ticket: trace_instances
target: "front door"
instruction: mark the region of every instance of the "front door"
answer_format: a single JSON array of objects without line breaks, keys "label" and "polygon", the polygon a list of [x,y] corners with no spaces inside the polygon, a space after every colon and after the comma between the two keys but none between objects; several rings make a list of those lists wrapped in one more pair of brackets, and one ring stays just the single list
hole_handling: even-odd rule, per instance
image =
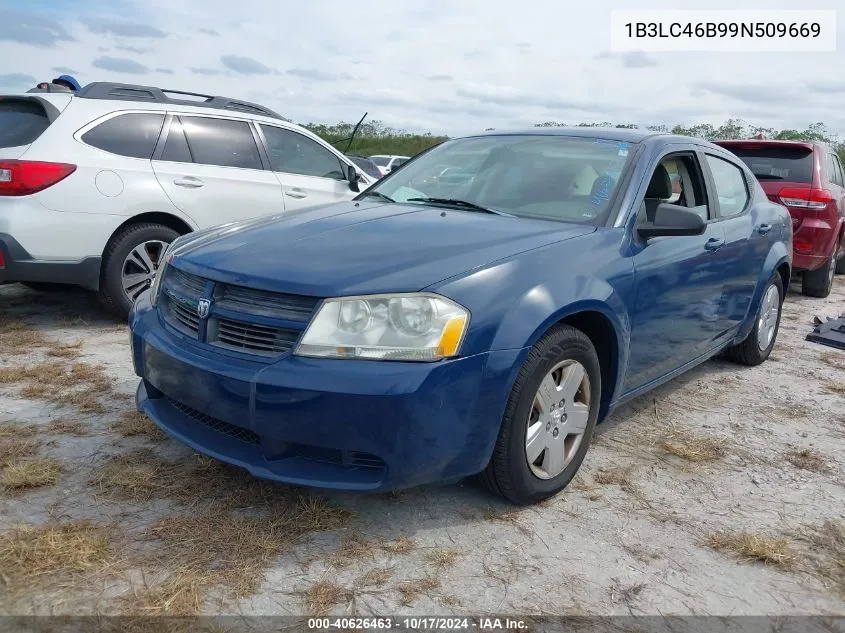
[{"label": "front door", "polygon": [[358,192],[351,189],[346,174],[347,165],[333,152],[307,136],[286,128],[262,123],[259,126],[269,158],[270,165],[281,183],[284,195],[286,211],[299,210],[352,199]]},{"label": "front door", "polygon": [[200,228],[212,226],[230,221],[280,213],[285,210],[280,183],[272,171],[264,170],[251,125],[246,121],[212,117],[175,115],[166,136],[154,155],[152,163],[157,179],[174,205],[196,221]]},{"label": "front door", "polygon": [[669,203],[700,213],[707,221],[704,234],[695,236],[663,236],[644,241],[638,238],[634,225],[633,260],[635,275],[634,306],[631,312],[631,330],[627,376],[624,391],[629,392],[644,386],[701,356],[714,347],[715,327],[723,292],[723,266],[721,257],[725,243],[724,228],[711,213],[702,171],[694,150],[691,146],[688,151],[673,152],[662,157],[655,169],[635,223],[653,220],[654,211],[659,203]]}]

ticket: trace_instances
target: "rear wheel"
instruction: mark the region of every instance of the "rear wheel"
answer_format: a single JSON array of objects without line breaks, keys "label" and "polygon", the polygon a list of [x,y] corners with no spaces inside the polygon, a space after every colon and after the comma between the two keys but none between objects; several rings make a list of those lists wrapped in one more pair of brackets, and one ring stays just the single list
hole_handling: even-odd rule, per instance
[{"label": "rear wheel", "polygon": [[784,294],[782,281],[779,273],[775,272],[769,282],[763,295],[756,319],[754,327],[743,342],[727,349],[725,355],[729,360],[750,366],[755,366],[760,364],[768,358],[775,344],[780,322]]},{"label": "rear wheel", "polygon": [[98,297],[105,308],[122,319],[127,319],[134,302],[142,293],[150,287],[162,258],[169,244],[180,235],[176,231],[163,225],[151,223],[128,225],[116,234],[109,243],[103,258],[100,287]]},{"label": "rear wheel", "polygon": [[804,272],[802,282],[802,294],[812,297],[821,298],[825,298],[830,294],[832,287],[837,264],[836,249],[827,263],[817,270]]},{"label": "rear wheel", "polygon": [[481,476],[483,482],[491,489],[516,504],[525,505],[536,503],[559,492],[570,482],[584,459],[597,421],[601,392],[600,364],[590,338],[571,326],[560,325],[549,331],[531,350],[514,383],[491,460]]}]

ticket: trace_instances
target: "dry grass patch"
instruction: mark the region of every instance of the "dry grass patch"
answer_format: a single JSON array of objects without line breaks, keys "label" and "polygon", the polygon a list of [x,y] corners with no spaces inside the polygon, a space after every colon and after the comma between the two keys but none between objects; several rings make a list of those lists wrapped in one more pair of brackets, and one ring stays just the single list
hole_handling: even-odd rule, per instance
[{"label": "dry grass patch", "polygon": [[825,352],[820,355],[820,360],[824,363],[834,368],[838,369],[845,370],[845,355],[833,352]]},{"label": "dry grass patch", "polygon": [[43,334],[35,328],[28,324],[20,321],[3,320],[0,324],[0,349],[4,354],[17,355],[29,353],[35,348],[42,346],[46,344],[46,340]]},{"label": "dry grass patch", "polygon": [[36,455],[41,445],[40,440],[26,437],[0,437],[0,467],[16,462],[23,458]]},{"label": "dry grass patch", "polygon": [[18,584],[24,584],[44,575],[69,574],[104,571],[116,561],[111,548],[109,529],[86,521],[75,521],[66,523],[37,526],[24,526],[0,532],[0,578],[4,577]]},{"label": "dry grass patch", "polygon": [[385,585],[392,575],[392,571],[387,568],[377,568],[369,571],[359,579],[358,584],[365,587],[381,587]]},{"label": "dry grass patch", "polygon": [[422,595],[431,597],[431,593],[437,590],[441,585],[439,578],[432,576],[427,576],[420,579],[400,583],[398,588],[400,595],[402,605],[407,606],[412,606],[416,599]]},{"label": "dry grass patch", "polygon": [[46,458],[10,463],[4,467],[0,476],[0,488],[7,491],[18,492],[53,485],[57,482],[62,471],[61,463],[53,459]]},{"label": "dry grass patch", "polygon": [[104,413],[106,408],[100,403],[100,397],[112,391],[112,380],[103,367],[84,363],[45,362],[36,364],[0,369],[0,383],[26,383],[20,394],[27,398],[43,400],[58,405],[73,406],[83,413]]},{"label": "dry grass patch", "polygon": [[706,543],[715,550],[733,553],[742,563],[759,562],[785,569],[790,569],[796,560],[792,551],[790,541],[785,538],[780,538],[747,532],[719,532],[711,535]]},{"label": "dry grass patch", "polygon": [[352,592],[330,581],[322,580],[310,586],[308,590],[304,592],[306,603],[309,614],[317,616],[328,614],[332,607],[348,602],[352,597]]},{"label": "dry grass patch", "polygon": [[158,584],[152,585],[145,584],[141,589],[134,589],[129,593],[121,597],[120,602],[124,614],[142,616],[188,616],[200,613],[202,604],[204,588],[209,584],[208,579],[189,570],[173,569],[166,580]]},{"label": "dry grass patch", "polygon": [[839,520],[828,520],[823,523],[806,527],[798,536],[810,546],[807,556],[811,571],[834,585],[835,589],[845,596],[845,521]]},{"label": "dry grass patch", "polygon": [[143,413],[136,411],[130,411],[123,414],[120,420],[111,426],[110,428],[125,437],[136,437],[140,436],[155,441],[162,441],[167,439],[167,435],[158,427]]},{"label": "dry grass patch", "polygon": [[691,462],[697,462],[714,461],[724,456],[727,451],[726,441],[720,438],[698,435],[685,431],[675,431],[663,441],[662,447],[666,452]]},{"label": "dry grass patch", "polygon": [[428,553],[427,559],[430,564],[437,568],[442,569],[453,566],[462,555],[463,557],[463,551],[458,548],[437,548]]},{"label": "dry grass patch", "polygon": [[47,355],[53,357],[74,359],[79,357],[81,354],[81,348],[84,342],[80,340],[71,344],[53,343],[47,351]]},{"label": "dry grass patch", "polygon": [[623,488],[629,488],[633,485],[630,475],[630,468],[613,467],[605,469],[603,468],[598,470],[594,477],[595,482],[602,485],[617,485]]},{"label": "dry grass patch", "polygon": [[826,460],[817,452],[809,448],[802,449],[791,449],[784,454],[784,459],[797,468],[813,472],[824,472],[829,470]]},{"label": "dry grass patch", "polygon": [[829,382],[825,384],[825,388],[829,391],[834,393],[845,394],[845,382]]},{"label": "dry grass patch", "polygon": [[31,437],[37,434],[39,430],[38,425],[16,423],[14,422],[0,424],[0,438],[18,438]]},{"label": "dry grass patch", "polygon": [[47,433],[64,435],[85,436],[89,435],[90,431],[89,425],[82,421],[78,420],[57,419],[52,421],[47,425],[46,429]]},{"label": "dry grass patch", "polygon": [[410,552],[416,547],[416,543],[409,537],[404,534],[397,539],[382,545],[382,549],[392,554],[404,555]]},{"label": "dry grass patch", "polygon": [[371,542],[358,535],[352,535],[343,540],[337,553],[331,559],[332,564],[338,567],[345,567],[357,560],[372,556],[376,546]]}]

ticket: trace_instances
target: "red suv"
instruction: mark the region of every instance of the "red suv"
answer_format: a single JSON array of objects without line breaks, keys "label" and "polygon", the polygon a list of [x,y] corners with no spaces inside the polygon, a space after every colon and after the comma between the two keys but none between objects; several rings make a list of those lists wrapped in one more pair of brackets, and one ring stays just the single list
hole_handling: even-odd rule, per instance
[{"label": "red suv", "polygon": [[755,139],[751,140],[723,140],[714,142],[735,154],[748,165],[761,184],[769,199],[786,207],[792,216],[793,234],[793,265],[795,272],[802,272],[802,293],[814,297],[827,297],[831,290],[834,274],[845,274],[845,174],[838,156],[828,147],[820,143]]}]

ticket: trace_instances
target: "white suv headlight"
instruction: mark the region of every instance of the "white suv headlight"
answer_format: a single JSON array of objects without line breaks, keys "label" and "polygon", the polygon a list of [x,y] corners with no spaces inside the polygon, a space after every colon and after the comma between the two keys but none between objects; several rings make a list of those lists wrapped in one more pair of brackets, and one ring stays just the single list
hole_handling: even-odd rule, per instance
[{"label": "white suv headlight", "polygon": [[324,301],[321,308],[312,320],[295,351],[295,355],[328,358],[411,361],[433,361],[458,355],[468,326],[470,314],[466,309],[452,301],[438,295],[423,293],[414,293],[335,298]]}]

